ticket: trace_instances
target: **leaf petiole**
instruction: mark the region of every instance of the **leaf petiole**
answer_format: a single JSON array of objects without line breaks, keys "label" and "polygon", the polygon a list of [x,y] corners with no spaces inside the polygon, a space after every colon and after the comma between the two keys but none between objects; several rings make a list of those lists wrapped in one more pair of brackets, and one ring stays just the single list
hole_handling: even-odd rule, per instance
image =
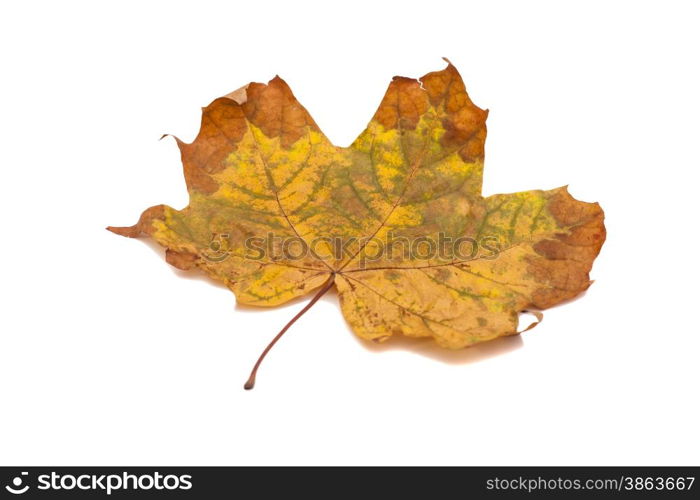
[{"label": "leaf petiole", "polygon": [[247,381],[244,386],[244,389],[249,390],[253,389],[256,379],[257,372],[264,358],[271,349],[289,328],[303,315],[333,286],[336,274],[335,272],[332,272],[329,278],[322,287],[304,308],[299,311],[280,331],[271,341],[263,351],[256,362]]}]

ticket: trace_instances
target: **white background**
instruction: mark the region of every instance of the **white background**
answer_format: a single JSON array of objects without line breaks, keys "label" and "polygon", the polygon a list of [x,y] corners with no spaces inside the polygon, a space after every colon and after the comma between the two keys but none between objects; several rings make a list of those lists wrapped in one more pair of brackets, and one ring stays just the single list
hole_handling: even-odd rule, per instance
[{"label": "white background", "polygon": [[[698,281],[698,194],[700,93],[698,10],[691,2],[452,2],[222,2],[4,3],[0,9],[1,79],[0,99],[2,251],[0,335],[0,464],[14,464],[513,464],[700,464]],[[241,387],[258,353],[305,301],[263,311],[238,307],[226,288],[167,266],[159,248],[104,231],[106,225],[133,225],[144,208],[162,202],[181,209],[187,202],[179,155],[172,139],[157,141],[164,132],[192,141],[198,129],[202,105],[250,81],[266,81],[279,72],[332,141],[347,146],[368,122],[394,74],[417,77],[444,66],[440,56],[448,56],[461,72],[475,103],[490,110],[484,195],[569,184],[574,197],[603,204],[609,236],[591,276],[597,281],[581,299],[545,312],[544,323],[522,336],[454,353],[401,341],[378,347],[357,340],[343,321],[335,295],[329,294],[293,327],[265,361],[254,392]]]}]

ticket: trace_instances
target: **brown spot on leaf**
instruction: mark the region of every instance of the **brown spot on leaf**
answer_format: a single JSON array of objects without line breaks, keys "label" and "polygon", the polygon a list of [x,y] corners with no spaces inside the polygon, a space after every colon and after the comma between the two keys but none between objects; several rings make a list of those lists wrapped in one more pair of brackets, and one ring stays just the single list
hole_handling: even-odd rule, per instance
[{"label": "brown spot on leaf", "polygon": [[190,144],[185,143],[176,138],[181,154],[187,187],[210,195],[218,189],[218,185],[210,175],[219,172],[225,168],[225,160],[230,153],[235,150],[248,128],[241,106],[233,100],[228,98],[218,98],[203,110],[200,132],[195,140]]},{"label": "brown spot on leaf", "polygon": [[442,109],[445,116],[443,123],[446,132],[442,138],[443,145],[449,149],[457,148],[462,159],[466,162],[473,162],[483,160],[486,135],[486,120],[488,112],[477,107],[468,96],[463,80],[454,66],[449,64],[443,71],[429,73],[420,79],[428,94],[432,106],[437,109]]},{"label": "brown spot on leaf", "polygon": [[589,276],[593,261],[600,251],[606,236],[603,211],[597,203],[585,203],[574,199],[564,188],[556,191],[549,201],[548,208],[560,227],[568,227],[568,231],[557,234],[555,239],[545,239],[535,243],[532,248],[543,258],[530,258],[527,270],[536,281],[545,285],[533,293],[533,304],[539,308],[545,308],[574,297],[588,288],[591,282]]},{"label": "brown spot on leaf", "polygon": [[544,258],[533,258],[527,259],[528,264],[527,271],[535,281],[544,285],[533,292],[532,304],[539,309],[545,309],[565,300],[575,297],[590,286],[589,272],[593,261],[583,262],[568,260],[555,260]]},{"label": "brown spot on leaf", "polygon": [[446,281],[450,278],[452,274],[448,269],[444,268],[437,268],[436,271],[436,277],[438,281]]},{"label": "brown spot on leaf", "polygon": [[258,83],[252,83],[246,88],[247,100],[243,103],[242,108],[248,120],[259,129],[268,137],[272,138],[279,137],[282,147],[288,148],[306,133],[307,126],[319,132],[318,127],[305,108],[297,101],[288,85],[280,77],[276,77],[266,85]]},{"label": "brown spot on leaf", "polygon": [[427,111],[429,104],[427,94],[421,87],[418,80],[402,77],[394,77],[373,119],[377,121],[387,129],[415,129],[422,115]]},{"label": "brown spot on leaf", "polygon": [[143,234],[147,235],[151,235],[154,230],[151,223],[155,220],[164,220],[164,215],[165,205],[158,205],[149,208],[143,212],[137,224],[127,227],[116,227],[110,226],[106,228],[110,231],[123,236],[134,238],[138,237]]},{"label": "brown spot on leaf", "polygon": [[568,259],[579,262],[591,262],[598,254],[606,238],[606,232],[604,224],[604,214],[598,203],[588,203],[579,201],[573,198],[564,187],[554,191],[548,202],[547,208],[559,226],[566,230],[556,235],[556,239],[546,239],[535,244],[534,248],[537,253],[548,259],[564,260]]},{"label": "brown spot on leaf", "polygon": [[579,201],[572,197],[565,187],[554,191],[548,202],[548,209],[557,222],[562,227],[567,227],[576,225],[580,225],[594,218],[602,218],[603,214],[602,210],[597,203],[588,203]]},{"label": "brown spot on leaf", "polygon": [[394,270],[385,270],[384,273],[384,277],[389,280],[391,281],[393,280],[397,280],[401,278],[401,274],[398,271]]},{"label": "brown spot on leaf", "polygon": [[195,267],[196,263],[199,258],[197,255],[192,254],[188,252],[181,252],[175,251],[171,249],[166,249],[166,261],[170,264],[179,269],[184,270],[189,270]]}]

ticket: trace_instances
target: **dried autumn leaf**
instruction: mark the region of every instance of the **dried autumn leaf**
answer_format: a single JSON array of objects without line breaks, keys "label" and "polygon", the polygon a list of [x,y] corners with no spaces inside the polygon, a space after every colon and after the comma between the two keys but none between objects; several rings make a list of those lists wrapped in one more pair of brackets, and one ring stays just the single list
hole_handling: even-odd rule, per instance
[{"label": "dried autumn leaf", "polygon": [[576,200],[564,188],[481,197],[487,112],[473,104],[456,69],[449,63],[444,70],[430,73],[418,80],[395,76],[369,126],[348,149],[332,145],[279,76],[266,84],[254,83],[214,101],[203,110],[201,129],[193,144],[178,141],[191,203],[183,211],[160,205],[145,210],[136,226],[107,228],[118,234],[131,237],[147,235],[166,248],[166,261],[181,269],[198,268],[231,288],[240,303],[271,307],[317,290],[313,300],[281,331],[262,355],[246,387],[251,388],[259,362],[288,327],[331,287],[337,287],[344,316],[358,336],[379,342],[399,334],[411,337],[432,337],[440,346],[456,349],[517,332],[519,311],[545,309],[578,295],[590,286],[589,271],[606,237],[601,206]]}]

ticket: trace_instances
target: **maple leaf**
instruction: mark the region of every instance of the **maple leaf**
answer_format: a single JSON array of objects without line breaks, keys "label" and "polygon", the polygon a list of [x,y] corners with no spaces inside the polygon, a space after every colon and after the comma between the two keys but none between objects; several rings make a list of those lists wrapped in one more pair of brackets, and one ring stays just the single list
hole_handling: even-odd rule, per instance
[{"label": "maple leaf", "polygon": [[315,291],[313,299],[276,336],[258,360],[245,388],[252,388],[259,363],[281,335],[331,287],[337,288],[343,314],[355,333],[362,338],[381,342],[394,335],[433,338],[439,345],[454,349],[516,333],[520,311],[541,310],[577,296],[590,285],[589,272],[606,236],[600,205],[575,200],[565,188],[481,197],[487,112],[473,104],[456,69],[449,62],[445,69],[414,79],[395,76],[370,124],[348,149],[332,145],[282,79],[276,77],[267,84],[253,83],[211,103],[203,111],[200,133],[190,145],[176,138],[181,154],[190,201],[183,211],[160,205],[147,209],[135,226],[107,228],[128,237],[147,235],[166,248],[166,261],[180,269],[197,268],[228,286],[241,304],[274,306]]}]

